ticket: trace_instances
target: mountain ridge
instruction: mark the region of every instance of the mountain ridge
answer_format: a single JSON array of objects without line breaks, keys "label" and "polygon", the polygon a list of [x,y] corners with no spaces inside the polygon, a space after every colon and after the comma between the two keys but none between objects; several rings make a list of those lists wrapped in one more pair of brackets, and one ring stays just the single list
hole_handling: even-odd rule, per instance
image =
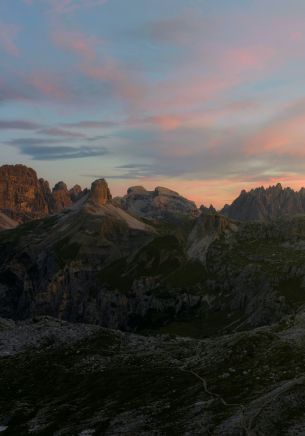
[{"label": "mountain ridge", "polygon": [[220,213],[229,217],[230,218],[244,221],[263,221],[287,217],[299,214],[305,214],[305,188],[302,188],[298,191],[294,191],[292,188],[288,187],[283,188],[279,182],[277,185],[269,186],[267,189],[262,186],[251,190],[250,191],[242,190],[239,196],[229,205],[225,205],[220,211]]}]

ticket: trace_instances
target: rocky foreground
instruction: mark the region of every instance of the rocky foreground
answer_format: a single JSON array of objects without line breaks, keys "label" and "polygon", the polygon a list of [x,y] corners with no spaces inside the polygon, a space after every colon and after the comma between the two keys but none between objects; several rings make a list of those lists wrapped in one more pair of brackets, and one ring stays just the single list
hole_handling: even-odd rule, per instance
[{"label": "rocky foreground", "polygon": [[0,334],[0,428],[3,435],[157,435],[303,435],[305,431],[305,317],[303,312],[295,316],[285,318],[279,324],[224,336],[200,340],[163,335],[147,337],[81,324],[71,324],[49,318],[39,318],[32,322],[3,322]]}]

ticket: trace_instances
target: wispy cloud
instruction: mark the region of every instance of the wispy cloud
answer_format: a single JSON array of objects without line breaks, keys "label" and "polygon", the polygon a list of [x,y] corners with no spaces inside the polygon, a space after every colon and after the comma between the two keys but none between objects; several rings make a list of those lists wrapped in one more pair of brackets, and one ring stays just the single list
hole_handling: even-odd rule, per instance
[{"label": "wispy cloud", "polygon": [[49,72],[45,70],[38,70],[32,72],[26,79],[31,88],[39,95],[59,101],[68,101],[72,99],[73,95],[72,91],[71,86],[66,86],[66,78],[58,74]]},{"label": "wispy cloud", "polygon": [[62,141],[59,139],[50,139],[28,138],[18,138],[6,142],[6,144],[16,147],[21,153],[28,156],[34,160],[46,161],[68,159],[75,159],[93,157],[102,156],[108,154],[108,151],[106,147],[89,146],[78,146],[62,145]]},{"label": "wispy cloud", "polygon": [[74,128],[82,128],[89,129],[102,128],[106,128],[117,127],[119,124],[117,122],[111,121],[95,121],[85,120],[83,121],[67,123],[62,124],[63,127]]},{"label": "wispy cloud", "polygon": [[[109,0],[38,0],[47,4],[50,11],[59,14],[63,14],[76,11],[76,10],[84,8],[90,8],[100,6],[106,3]],[[39,1],[37,0],[24,0],[25,3],[29,5],[33,5]]]},{"label": "wispy cloud", "polygon": [[67,31],[63,31],[59,29],[55,29],[51,35],[52,42],[62,50],[68,50],[79,57],[79,73],[85,76],[90,82],[98,84],[103,84],[110,90],[112,95],[120,100],[120,102],[127,104],[133,107],[137,106],[142,100],[147,90],[139,77],[135,77],[134,73],[131,74],[129,68],[104,50],[98,55],[98,48],[103,45],[103,41],[99,38],[81,32]]},{"label": "wispy cloud", "polygon": [[71,31],[57,30],[57,29],[51,33],[51,37],[54,43],[60,48],[68,51],[80,56],[88,61],[90,60],[92,61],[96,56],[96,50],[99,45],[103,44],[102,39],[92,36],[85,35],[85,34],[78,31]]},{"label": "wispy cloud", "polygon": [[0,130],[34,130],[34,131],[43,127],[41,124],[26,120],[0,120]]},{"label": "wispy cloud", "polygon": [[0,48],[10,55],[13,56],[18,57],[19,55],[19,49],[16,42],[18,34],[20,33],[21,29],[17,26],[13,24],[11,24],[5,23],[0,21]]},{"label": "wispy cloud", "polygon": [[304,147],[305,139],[305,97],[302,97],[291,103],[286,105],[281,111],[265,124],[259,127],[257,131],[251,136],[247,142],[246,150],[249,155],[258,154],[265,158],[266,154],[272,154],[274,157],[278,155],[294,156],[297,160],[300,157],[305,157],[305,151]]},{"label": "wispy cloud", "polygon": [[75,139],[82,139],[87,137],[83,134],[78,132],[74,132],[59,128],[55,127],[51,127],[49,128],[45,128],[38,131],[39,134],[51,136],[56,137],[68,138]]}]

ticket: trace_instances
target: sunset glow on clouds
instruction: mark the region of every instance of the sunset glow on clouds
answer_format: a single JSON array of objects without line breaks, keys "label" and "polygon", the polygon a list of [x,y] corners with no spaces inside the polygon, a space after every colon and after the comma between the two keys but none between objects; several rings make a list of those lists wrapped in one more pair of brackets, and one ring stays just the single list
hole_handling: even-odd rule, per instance
[{"label": "sunset glow on clouds", "polygon": [[3,163],[24,163],[34,168],[53,183],[64,176],[67,184],[78,183],[87,187],[96,176],[106,176],[114,194],[122,194],[132,184],[142,184],[148,188],[158,185],[164,185],[176,190],[199,203],[213,203],[219,207],[235,198],[241,189],[280,182],[298,188],[305,185],[305,3],[295,0],[205,0],[12,0],[0,3],[0,47],[1,63],[0,86],[0,131]]}]

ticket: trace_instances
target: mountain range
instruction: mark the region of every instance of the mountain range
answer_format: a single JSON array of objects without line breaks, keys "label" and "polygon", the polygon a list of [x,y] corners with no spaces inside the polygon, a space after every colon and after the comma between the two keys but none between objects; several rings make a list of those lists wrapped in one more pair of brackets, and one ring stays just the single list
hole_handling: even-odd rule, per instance
[{"label": "mountain range", "polygon": [[[106,180],[98,179],[85,191],[78,186],[69,190],[63,182],[57,183],[53,189],[32,170],[20,165],[1,167],[0,206],[0,386],[0,432],[7,434],[116,435],[120,434],[145,435],[234,435],[304,434],[305,366],[305,218],[299,206],[303,194],[280,186],[243,192],[238,199],[218,214],[213,207],[199,207],[170,189],[158,187],[151,191],[139,186],[129,188],[125,196],[113,198]],[[230,214],[241,214],[238,219]]]},{"label": "mountain range", "polygon": [[234,200],[231,205],[225,205],[220,213],[232,219],[250,221],[266,221],[286,217],[290,217],[296,215],[305,213],[305,189],[303,188],[298,191],[295,191],[288,187],[284,189],[279,182],[276,186],[272,186],[268,188],[261,187],[253,189],[248,192],[244,190],[240,193],[239,197]]},{"label": "mountain range", "polygon": [[[25,222],[57,213],[77,202],[88,190],[76,185],[69,190],[64,182],[60,181],[51,189],[48,181],[38,177],[34,170],[23,165],[5,165],[0,168],[0,229],[12,227]],[[305,214],[305,188],[295,191],[289,187],[285,188],[279,183],[268,188],[261,187],[247,191],[243,190],[237,198],[230,205],[226,204],[218,213],[232,219],[242,221],[265,221]],[[176,223],[183,216],[189,218],[199,216],[201,212],[210,213],[217,213],[212,204],[209,208],[202,205],[198,208],[194,202],[187,199],[172,190],[162,187],[157,187],[151,192],[140,186],[133,186],[127,189],[127,194],[122,197],[115,197],[112,203],[140,219],[159,220]]]}]

